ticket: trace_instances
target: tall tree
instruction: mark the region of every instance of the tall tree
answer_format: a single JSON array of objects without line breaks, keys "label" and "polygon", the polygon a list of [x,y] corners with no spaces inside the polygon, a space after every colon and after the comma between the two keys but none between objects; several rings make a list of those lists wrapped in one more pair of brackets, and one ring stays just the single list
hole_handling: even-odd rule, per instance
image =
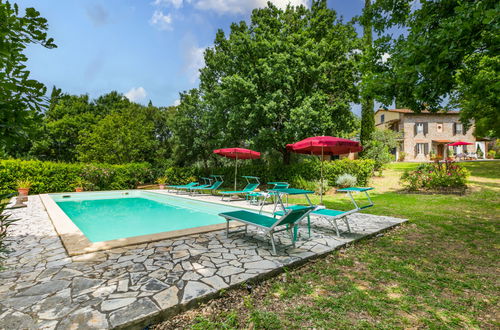
[{"label": "tall tree", "polygon": [[371,13],[376,31],[383,33],[394,27],[408,30],[396,39],[387,37],[378,47],[386,49],[391,53],[386,69],[373,77],[371,86],[382,102],[388,105],[395,99],[415,111],[428,110],[437,111],[443,108],[461,108],[461,120],[466,124],[470,124],[472,120],[479,122],[482,130],[496,136],[500,136],[500,85],[499,81],[500,57],[500,2],[493,0],[464,1],[460,0],[420,0],[418,6],[412,6],[414,0],[377,0],[372,7]]},{"label": "tall tree", "polygon": [[4,148],[4,152],[9,153],[17,148],[21,140],[28,140],[32,131],[33,124],[38,118],[37,113],[46,106],[43,97],[46,92],[46,87],[41,83],[30,78],[30,72],[26,67],[27,56],[23,53],[28,45],[36,43],[46,48],[56,48],[52,38],[48,37],[46,32],[48,28],[47,20],[39,15],[41,14],[33,8],[27,8],[24,15],[20,16],[17,4],[12,5],[7,1],[0,0],[0,148]]},{"label": "tall tree", "polygon": [[[375,129],[374,110],[374,100],[369,89],[363,89],[361,101],[361,120],[360,141],[363,146],[367,145],[369,142]],[[362,72],[363,82],[370,78],[372,74],[374,56],[373,47],[372,27],[370,15],[364,14],[361,21],[364,33],[363,38],[363,51]],[[365,6],[364,11],[370,13],[371,0],[365,0]]]},{"label": "tall tree", "polygon": [[78,159],[83,162],[102,162],[116,164],[121,164],[131,162],[139,162],[150,161],[154,158],[155,152],[158,147],[158,141],[155,135],[155,127],[154,122],[150,119],[154,116],[153,112],[159,109],[152,107],[144,107],[137,104],[130,104],[122,109],[116,109],[106,116],[95,125],[90,132],[82,135],[81,142],[77,147],[78,155]]},{"label": "tall tree", "polygon": [[267,8],[253,10],[249,26],[244,22],[232,24],[228,38],[222,30],[218,31],[212,48],[207,49],[205,56],[205,67],[201,70],[200,83],[200,94],[209,117],[216,122],[216,129],[221,132],[219,139],[220,145],[247,145],[263,151],[276,150],[282,153],[285,163],[289,158],[285,145],[312,135],[330,135],[345,136],[354,129],[354,117],[350,110],[350,102],[357,98],[357,86],[358,76],[356,64],[357,56],[355,49],[359,49],[353,24],[345,24],[338,20],[334,11],[327,8],[326,0],[313,1],[310,11],[303,6],[295,7],[288,6],[286,10],[281,10],[269,2]]}]

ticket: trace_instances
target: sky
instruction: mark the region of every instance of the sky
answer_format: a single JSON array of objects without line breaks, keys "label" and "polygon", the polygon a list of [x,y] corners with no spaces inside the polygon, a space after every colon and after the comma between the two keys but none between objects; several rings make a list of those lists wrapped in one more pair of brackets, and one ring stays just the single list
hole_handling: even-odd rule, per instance
[{"label": "sky", "polygon": [[[221,28],[227,32],[231,22],[248,21],[253,8],[266,6],[267,0],[109,0],[103,1],[85,0],[17,0],[19,8],[34,7],[49,21],[48,35],[56,40],[57,49],[46,49],[38,45],[32,45],[27,48],[28,64],[32,78],[41,81],[50,89],[55,86],[70,94],[88,94],[94,98],[114,90],[122,93],[132,101],[145,104],[151,100],[155,106],[176,105],[179,101],[179,93],[198,86],[199,68],[203,66],[203,50],[212,45],[217,30]],[[328,5],[347,21],[360,14],[365,0],[329,0]],[[310,6],[310,0],[271,0],[276,6],[285,8],[287,4]],[[353,111],[359,115],[359,105],[353,105]]]}]

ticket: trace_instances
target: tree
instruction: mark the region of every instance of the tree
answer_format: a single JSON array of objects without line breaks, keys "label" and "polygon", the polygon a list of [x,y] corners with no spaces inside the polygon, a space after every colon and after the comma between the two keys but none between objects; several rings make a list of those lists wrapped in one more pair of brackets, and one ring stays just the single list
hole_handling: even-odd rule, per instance
[{"label": "tree", "polygon": [[209,126],[220,132],[217,141],[224,146],[248,146],[263,151],[277,150],[281,153],[285,162],[289,161],[289,152],[285,149],[286,144],[314,135],[328,135],[345,136],[354,129],[354,116],[350,110],[350,102],[356,100],[358,75],[356,63],[358,56],[354,50],[359,48],[353,24],[345,24],[338,20],[334,11],[327,8],[326,0],[314,1],[310,10],[302,6],[296,7],[288,6],[286,10],[281,10],[269,2],[267,8],[253,10],[249,26],[245,22],[233,23],[228,38],[222,30],[218,31],[212,48],[205,51],[205,66],[201,71],[199,93],[208,116],[214,123]]},{"label": "tree", "polygon": [[369,141],[364,147],[363,158],[369,159],[373,159],[375,162],[375,171],[382,171],[385,165],[393,160],[393,157],[390,151],[397,147],[398,143],[398,139],[401,137],[400,133],[390,130],[383,130],[377,129],[373,131]]},{"label": "tree", "polygon": [[26,67],[27,56],[23,52],[29,44],[35,43],[49,49],[56,47],[52,38],[48,38],[46,31],[48,27],[47,20],[39,15],[41,14],[33,8],[26,8],[24,16],[20,16],[17,4],[12,5],[7,1],[0,0],[0,145],[8,152],[15,150],[21,140],[28,141],[32,130],[33,122],[37,120],[37,113],[46,106],[43,97],[46,92],[45,86],[41,83],[30,78],[30,72]]},{"label": "tree", "polygon": [[[363,90],[361,101],[361,120],[360,141],[362,145],[367,145],[375,129],[374,108],[374,100],[368,89],[368,91]],[[362,72],[363,82],[370,78],[372,71],[374,58],[372,40],[372,27],[371,20],[369,15],[364,15],[362,18],[363,31],[364,31],[363,41],[364,45],[363,50]],[[365,12],[370,12],[371,0],[365,0]]]},{"label": "tree", "polygon": [[122,164],[132,162],[140,162],[149,161],[154,158],[155,152],[158,147],[158,141],[155,136],[155,125],[151,119],[154,115],[153,113],[158,108],[150,107],[144,107],[133,103],[122,109],[116,109],[102,119],[93,127],[91,131],[83,132],[81,138],[81,143],[77,146],[78,160],[85,162],[102,162],[114,164]]},{"label": "tree", "polygon": [[421,0],[419,6],[412,10],[412,0],[376,0],[370,12],[376,30],[381,33],[393,27],[405,28],[407,32],[395,39],[386,37],[376,46],[391,53],[385,69],[373,77],[371,87],[385,105],[391,104],[394,98],[416,112],[425,109],[435,112],[442,109],[461,108],[461,121],[468,125],[473,121],[482,121],[481,126],[482,131],[489,131],[495,136],[500,136],[500,107],[498,95],[500,94],[499,74],[500,60],[500,2],[493,0],[463,1],[457,0],[441,0],[437,1]]},{"label": "tree", "polygon": [[218,147],[219,141],[223,140],[222,136],[224,133],[217,124],[219,120],[212,116],[216,114],[208,110],[202,98],[198,89],[194,89],[180,94],[180,105],[176,107],[175,114],[171,119],[170,125],[173,131],[173,148],[172,157],[177,164],[182,165],[192,163],[198,160],[202,160],[205,166],[208,167],[208,160],[212,154],[212,150]]}]

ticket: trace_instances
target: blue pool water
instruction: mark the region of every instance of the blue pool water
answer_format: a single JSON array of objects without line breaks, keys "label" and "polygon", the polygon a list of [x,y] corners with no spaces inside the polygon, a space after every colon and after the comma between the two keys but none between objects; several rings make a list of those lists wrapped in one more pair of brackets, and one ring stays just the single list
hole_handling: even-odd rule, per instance
[{"label": "blue pool water", "polygon": [[224,219],[218,215],[219,213],[237,210],[237,208],[183,198],[148,192],[135,191],[125,192],[88,193],[68,194],[50,194],[51,197],[73,222],[91,242],[98,242],[150,234],[224,223]]}]

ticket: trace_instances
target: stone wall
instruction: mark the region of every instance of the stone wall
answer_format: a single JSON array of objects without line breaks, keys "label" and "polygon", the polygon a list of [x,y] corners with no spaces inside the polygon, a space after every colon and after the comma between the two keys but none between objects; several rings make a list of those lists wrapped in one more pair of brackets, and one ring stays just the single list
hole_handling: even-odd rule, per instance
[{"label": "stone wall", "polygon": [[[404,130],[404,135],[403,150],[406,154],[405,160],[415,160],[420,161],[429,160],[429,153],[415,155],[415,147],[416,143],[427,143],[429,146],[428,151],[435,150],[437,144],[432,141],[441,140],[472,142],[470,143],[477,141],[473,135],[473,127],[470,127],[468,131],[464,134],[458,134],[454,135],[454,131],[453,127],[454,123],[459,123],[459,114],[410,114],[406,113],[402,115],[402,127]],[[415,134],[414,128],[415,124],[421,122],[426,122],[428,126],[428,131],[425,135],[421,133]],[[438,123],[443,123],[443,128],[442,132],[438,132],[437,127]]]}]

